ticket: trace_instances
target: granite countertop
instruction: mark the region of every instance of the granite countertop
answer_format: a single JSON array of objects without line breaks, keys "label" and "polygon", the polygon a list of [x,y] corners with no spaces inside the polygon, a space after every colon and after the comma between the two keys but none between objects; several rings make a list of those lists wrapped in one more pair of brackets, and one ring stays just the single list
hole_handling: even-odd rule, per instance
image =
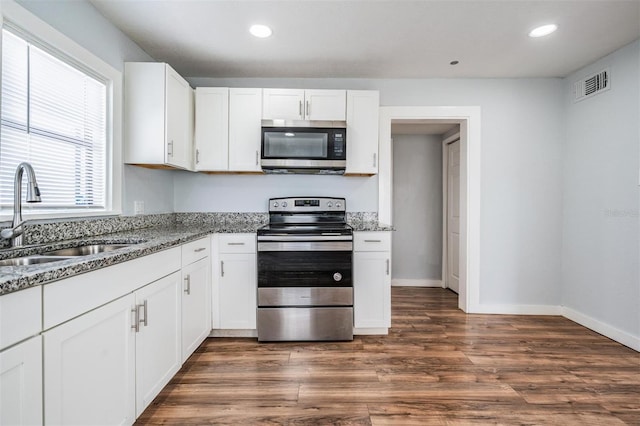
[{"label": "granite countertop", "polygon": [[365,221],[361,222],[354,222],[350,223],[354,231],[393,231],[395,230],[392,226],[375,221]]},{"label": "granite countertop", "polygon": [[[161,218],[155,226],[112,232],[111,226],[114,219],[101,219],[94,222],[95,228],[104,232],[72,239],[64,239],[64,236],[79,236],[87,226],[93,226],[83,222],[76,226],[72,224],[44,224],[33,234],[40,239],[40,244],[27,245],[16,249],[0,249],[0,260],[5,259],[40,254],[55,250],[86,245],[103,244],[132,243],[131,246],[108,252],[70,258],[53,262],[21,266],[0,266],[0,295],[74,276],[134,259],[185,243],[213,233],[254,233],[268,220],[264,213],[253,214],[229,213],[218,214],[213,222],[208,214],[183,214],[180,222],[163,223]],[[375,216],[368,214],[356,214],[348,221],[355,231],[392,231],[393,227],[378,222]],[[135,221],[138,218],[126,218],[122,220]]]},{"label": "granite countertop", "polygon": [[16,249],[8,249],[0,250],[0,259],[4,259],[39,254],[54,250],[85,245],[102,244],[132,243],[131,246],[112,251],[84,256],[79,256],[68,259],[46,263],[21,266],[0,266],[0,295],[62,279],[134,259],[194,240],[212,233],[251,233],[256,231],[260,224],[248,222],[238,222],[236,223],[215,224],[200,226],[187,226],[183,225],[154,227],[49,243],[27,246]]}]

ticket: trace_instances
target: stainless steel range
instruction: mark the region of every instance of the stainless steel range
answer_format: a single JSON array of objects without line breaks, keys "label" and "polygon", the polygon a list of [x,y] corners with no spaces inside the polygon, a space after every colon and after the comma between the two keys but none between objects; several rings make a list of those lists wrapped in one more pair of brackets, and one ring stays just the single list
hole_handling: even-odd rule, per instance
[{"label": "stainless steel range", "polygon": [[274,198],[269,200],[269,224],[258,230],[258,295],[257,324],[259,341],[308,341],[353,340],[353,301],[352,262],[353,230],[346,222],[345,198],[295,197],[291,198]]}]

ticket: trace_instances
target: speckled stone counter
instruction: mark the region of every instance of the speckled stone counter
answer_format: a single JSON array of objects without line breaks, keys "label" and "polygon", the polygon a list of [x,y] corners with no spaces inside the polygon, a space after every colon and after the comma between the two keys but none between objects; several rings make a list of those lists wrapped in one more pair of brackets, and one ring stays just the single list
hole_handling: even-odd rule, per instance
[{"label": "speckled stone counter", "polygon": [[[0,247],[0,259],[27,256],[70,247],[99,244],[131,243],[131,246],[113,251],[84,256],[79,256],[54,262],[22,266],[0,266],[0,295],[62,279],[134,259],[147,255],[214,233],[253,233],[268,221],[268,213],[174,213],[127,217],[119,216],[51,221],[40,221],[28,222],[25,227],[25,239],[28,244],[18,249],[7,248],[7,240],[3,241]],[[394,228],[377,222],[377,213],[364,212],[347,213],[347,222],[357,231],[390,231]],[[5,222],[2,227],[8,226]]]},{"label": "speckled stone counter", "polygon": [[[178,245],[214,233],[253,233],[268,220],[266,214],[254,214],[222,213],[214,214],[205,213],[201,214],[176,214],[126,218],[106,218],[50,223],[36,223],[31,225],[31,241],[37,242],[17,249],[0,249],[0,259],[27,256],[64,248],[98,244],[132,243],[132,245],[115,251],[71,258],[54,262],[22,266],[0,266],[0,295],[69,277],[127,261]],[[126,229],[139,225],[140,229]]]}]

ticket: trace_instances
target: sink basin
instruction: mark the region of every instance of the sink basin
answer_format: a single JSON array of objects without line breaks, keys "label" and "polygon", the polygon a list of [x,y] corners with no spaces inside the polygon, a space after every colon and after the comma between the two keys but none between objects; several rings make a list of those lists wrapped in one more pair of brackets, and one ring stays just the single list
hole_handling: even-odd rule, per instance
[{"label": "sink basin", "polygon": [[54,262],[65,260],[71,257],[59,256],[54,256],[32,255],[34,256],[29,256],[0,260],[0,266],[22,266],[38,264]]},{"label": "sink basin", "polygon": [[66,248],[44,253],[45,256],[83,256],[112,251],[131,246],[133,244],[96,244],[92,245],[88,245],[76,247]]}]

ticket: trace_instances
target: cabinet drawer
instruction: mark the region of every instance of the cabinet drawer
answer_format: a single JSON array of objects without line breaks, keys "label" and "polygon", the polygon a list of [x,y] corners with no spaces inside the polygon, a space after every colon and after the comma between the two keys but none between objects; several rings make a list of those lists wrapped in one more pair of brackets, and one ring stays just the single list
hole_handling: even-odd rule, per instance
[{"label": "cabinet drawer", "polygon": [[6,347],[39,333],[42,328],[42,286],[36,286],[30,288],[0,296],[0,350]]},{"label": "cabinet drawer", "polygon": [[218,247],[220,253],[256,253],[256,234],[252,233],[239,233],[237,234],[220,234],[218,241],[219,246]]},{"label": "cabinet drawer", "polygon": [[182,265],[183,267],[203,258],[210,256],[210,237],[208,236],[182,245]]},{"label": "cabinet drawer", "polygon": [[391,251],[391,233],[386,231],[382,231],[380,232],[354,232],[354,251]]}]

